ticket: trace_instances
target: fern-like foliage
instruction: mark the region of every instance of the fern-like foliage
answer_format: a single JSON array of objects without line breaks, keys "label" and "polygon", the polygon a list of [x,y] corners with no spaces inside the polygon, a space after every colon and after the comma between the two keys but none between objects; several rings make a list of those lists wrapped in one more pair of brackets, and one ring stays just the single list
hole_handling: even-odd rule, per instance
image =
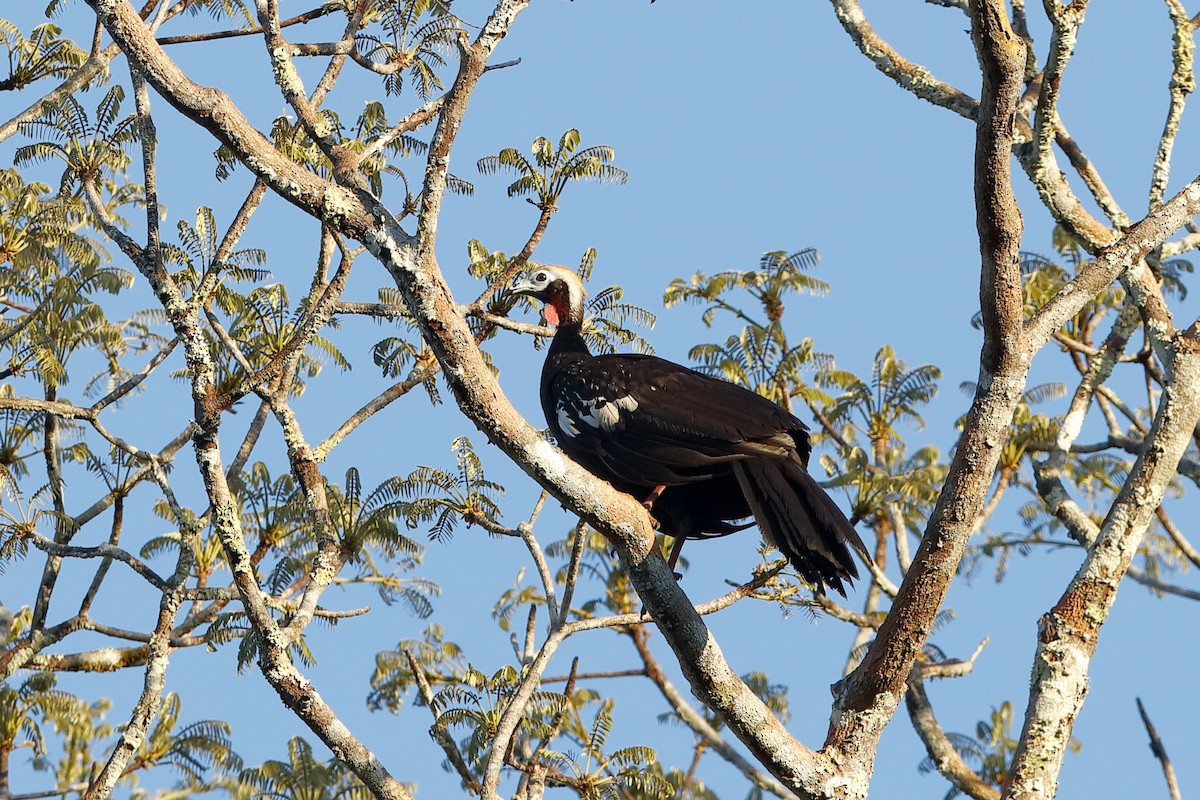
[{"label": "fern-like foliage", "polygon": [[335,758],[325,761],[317,760],[309,743],[301,737],[294,737],[288,741],[287,761],[269,760],[258,766],[242,770],[235,780],[227,780],[225,784],[234,800],[257,800],[262,797],[276,800],[370,800],[372,796],[369,790],[343,765]]},{"label": "fern-like foliage", "polygon": [[467,437],[457,437],[450,447],[455,454],[456,467],[453,472],[426,466],[419,467],[403,478],[398,478],[389,483],[391,490],[404,501],[404,515],[409,529],[429,525],[429,538],[445,542],[451,537],[460,520],[472,524],[496,519],[501,515],[497,501],[504,491],[504,486],[485,478],[482,462]]},{"label": "fern-like foliage", "polygon": [[47,507],[50,503],[50,488],[48,484],[41,487],[26,500],[14,484],[2,488],[0,495],[4,500],[0,505],[0,576],[4,573],[8,561],[24,558],[28,552],[30,536],[39,532],[39,527],[54,531],[59,527],[72,524],[72,520]]},{"label": "fern-like foliage", "polygon": [[[502,717],[520,682],[520,675],[514,667],[505,665],[489,676],[469,665],[456,682],[442,688],[433,697],[431,707],[436,719],[435,725],[449,732],[459,729],[465,730],[460,748],[468,763],[479,764],[486,758]],[[551,693],[535,693],[534,703],[556,696]],[[528,740],[528,736],[519,731],[518,739]]]},{"label": "fern-like foliage", "polygon": [[257,26],[257,18],[252,6],[248,6],[243,0],[199,0],[188,5],[186,11],[194,17],[206,12],[212,19],[220,21],[227,20],[236,21],[248,26]]},{"label": "fern-like foliage", "polygon": [[[430,598],[441,592],[436,583],[420,578],[399,576],[419,565],[424,549],[418,542],[402,533],[397,520],[409,513],[409,501],[404,497],[403,482],[397,478],[386,481],[369,492],[364,492],[357,468],[347,470],[344,487],[327,486],[331,522],[343,552],[351,563],[358,566],[358,572],[351,580],[369,583],[375,586],[386,604],[400,603],[416,616],[424,618],[432,614],[433,608]],[[393,569],[385,568],[377,556],[395,564]]]},{"label": "fern-like foliage", "polygon": [[66,76],[83,64],[87,58],[87,53],[68,38],[63,37],[61,28],[51,23],[44,23],[36,26],[27,39],[17,26],[6,20],[0,19],[0,46],[7,52],[8,76],[0,79],[0,91],[19,90],[43,78]]},{"label": "fern-like foliage", "polygon": [[80,232],[85,218],[84,205],[78,198],[50,196],[44,183],[25,183],[13,169],[0,172],[0,263],[7,260],[10,267],[0,270],[0,295],[6,299],[0,314],[0,347],[5,357],[0,377],[33,374],[51,392],[68,381],[67,363],[80,350],[98,350],[108,367],[104,374],[113,378],[123,374],[119,360],[129,347],[127,324],[109,320],[95,296],[105,294],[115,295],[133,285],[131,272],[108,265],[100,246]]},{"label": "fern-like foliage", "polygon": [[158,715],[137,752],[138,765],[170,765],[179,773],[185,788],[200,788],[209,770],[215,769],[224,772],[234,772],[242,768],[242,760],[232,748],[231,729],[227,722],[213,720],[203,720],[179,727],[182,704],[178,694],[171,692],[166,695]]},{"label": "fern-like foliage", "polygon": [[783,328],[776,323],[765,327],[746,325],[737,335],[731,335],[722,343],[701,343],[689,349],[689,357],[696,362],[700,371],[748,388],[786,406],[798,383],[797,377],[808,371],[820,372],[832,368],[833,360],[829,354],[816,352],[812,338],[806,338],[794,345],[789,343]]},{"label": "fern-like foliage", "polygon": [[14,269],[24,269],[40,260],[50,258],[55,251],[62,250],[74,261],[94,262],[99,260],[100,250],[94,242],[79,232],[86,210],[85,204],[80,198],[50,194],[49,186],[40,182],[26,182],[16,169],[0,170],[0,264],[11,263]]},{"label": "fern-like foliage", "polygon": [[[286,290],[281,283],[253,289],[235,319],[230,332],[242,345],[243,352],[255,367],[265,366],[268,362],[281,354],[298,334],[297,326],[305,312],[300,308],[292,308]],[[299,357],[297,375],[313,378],[320,374],[327,360],[344,371],[350,369],[350,364],[338,348],[325,337],[313,335]],[[303,383],[298,379],[291,390],[297,397],[303,392]]]},{"label": "fern-like foliage", "polygon": [[266,263],[266,252],[259,248],[244,248],[233,251],[222,259],[218,259],[220,245],[219,230],[214,214],[210,208],[202,206],[197,209],[194,222],[180,220],[177,224],[178,244],[165,244],[162,248],[164,262],[180,267],[172,274],[176,282],[185,292],[194,293],[200,289],[202,280],[207,288],[205,297],[191,299],[206,308],[215,307],[226,314],[235,314],[244,300],[244,295],[224,286],[225,279],[235,282],[263,282],[272,274],[261,266]]},{"label": "fern-like foliage", "polygon": [[[29,748],[33,753],[32,766],[36,771],[54,771],[57,785],[68,786],[85,776],[92,765],[93,747],[111,734],[111,728],[102,721],[108,706],[106,700],[91,704],[57,687],[57,678],[51,673],[34,672],[25,677],[19,684],[13,681],[0,685],[0,752],[11,753],[16,747]],[[57,737],[58,759],[53,761],[48,741],[51,736]]]},{"label": "fern-like foliage", "polygon": [[711,326],[718,311],[727,313],[747,323],[763,327],[762,323],[745,311],[741,305],[727,296],[736,289],[748,294],[765,313],[768,321],[779,321],[785,310],[784,299],[789,292],[822,295],[828,292],[829,287],[826,282],[806,273],[820,263],[819,255],[815,249],[809,248],[789,254],[785,251],[770,251],[761,256],[757,270],[726,270],[710,276],[698,271],[687,281],[678,278],[672,281],[665,292],[664,303],[668,308],[683,302],[705,306],[702,319],[706,325]]},{"label": "fern-like foliage", "polygon": [[352,467],[346,473],[344,487],[336,487],[330,495],[331,520],[344,552],[352,559],[359,557],[364,547],[370,545],[380,548],[388,557],[401,553],[408,555],[419,555],[423,548],[414,540],[400,533],[395,520],[405,514],[407,506],[395,481],[386,481],[364,495],[358,470]]},{"label": "fern-like foliage", "polygon": [[446,66],[445,54],[453,50],[462,27],[460,21],[450,12],[451,0],[376,0],[368,4],[367,23],[376,23],[381,30],[381,35],[362,31],[356,37],[356,45],[366,58],[381,67],[379,71],[384,73],[384,85],[387,95],[400,94],[405,87],[404,76],[408,75],[409,84],[421,99],[426,100],[435,92],[444,88],[438,72]]},{"label": "fern-like foliage", "polygon": [[910,530],[919,532],[939,492],[946,470],[936,447],[926,446],[909,455],[899,425],[905,424],[921,428],[924,423],[920,411],[937,393],[940,370],[929,364],[910,370],[888,345],[876,352],[870,378],[866,380],[846,371],[830,370],[820,376],[822,386],[837,392],[823,409],[827,421],[836,428],[841,446],[837,459],[822,457],[821,464],[835,476],[833,484],[851,489],[855,517],[878,521],[888,517],[889,509],[898,511]]},{"label": "fern-like foliage", "polygon": [[518,681],[516,670],[509,666],[503,667],[490,677],[469,665],[458,683],[442,688],[433,696],[432,703],[438,726],[446,729],[467,728],[469,732],[468,746],[464,753],[478,762],[487,749],[498,727],[506,700],[515,692]]},{"label": "fern-like foliage", "polygon": [[[390,336],[376,343],[371,350],[372,360],[386,378],[395,378],[405,374],[414,377],[420,377],[422,386],[433,405],[441,404],[441,394],[436,379],[438,374],[436,357],[423,340],[418,338],[416,344],[409,339],[396,336]],[[405,318],[405,322],[411,327],[411,320]],[[389,293],[381,290],[381,296]]]},{"label": "fern-like foliage", "polygon": [[408,654],[412,655],[430,685],[436,687],[458,682],[466,672],[468,665],[461,648],[453,642],[445,640],[443,626],[432,622],[422,633],[422,638],[402,640],[395,649],[382,651],[376,654],[376,664],[370,680],[371,689],[367,699],[368,707],[373,710],[385,709],[397,714],[404,705],[408,694],[412,692],[417,683]]},{"label": "fern-like foliage", "polygon": [[482,174],[513,173],[518,178],[506,188],[509,197],[529,196],[528,200],[544,212],[557,211],[557,203],[567,184],[574,181],[591,180],[603,183],[626,183],[628,172],[610,163],[615,159],[614,149],[606,145],[596,145],[579,149],[581,139],[578,129],[569,129],[560,138],[557,146],[552,145],[549,139],[539,136],[532,144],[532,161],[516,148],[504,148],[498,154],[480,159],[476,165]]},{"label": "fern-like foliage", "polygon": [[870,442],[888,444],[901,442],[897,425],[904,422],[919,429],[925,426],[918,409],[936,397],[941,372],[936,366],[926,365],[909,370],[905,362],[897,358],[891,346],[884,346],[876,353],[869,382],[845,371],[829,371],[822,376],[823,384],[841,391],[826,411],[829,417],[835,423],[849,422],[848,439],[861,436]]},{"label": "fern-like foliage", "polygon": [[590,800],[623,800],[632,794],[653,797],[669,797],[672,788],[659,769],[653,769],[657,764],[657,753],[652,749],[641,745],[607,751],[607,742],[612,730],[612,712],[614,701],[607,698],[599,704],[590,726],[579,740],[579,752],[563,752],[547,749],[538,752],[539,758],[553,767],[563,776],[562,780],[583,798]]},{"label": "fern-like foliage", "polygon": [[[407,176],[394,161],[424,154],[428,148],[426,143],[408,134],[394,135],[383,104],[372,101],[367,103],[353,126],[347,129],[337,112],[325,108],[319,112],[321,123],[344,151],[362,156],[356,168],[367,180],[372,192],[381,196],[385,189],[384,177],[399,179],[405,193],[400,218],[416,212],[419,206],[420,192],[411,190]],[[328,180],[333,178],[333,165],[319,145],[311,139],[304,127],[287,115],[281,115],[273,121],[270,137],[278,150],[296,163]],[[224,180],[231,176],[240,163],[233,151],[225,145],[215,151],[217,179]],[[469,182],[452,175],[447,175],[447,192],[469,196],[475,189]]]},{"label": "fern-like foliage", "polygon": [[17,148],[13,162],[17,166],[58,160],[64,164],[59,191],[60,195],[76,195],[85,185],[110,194],[124,203],[140,199],[140,190],[130,194],[131,185],[123,178],[131,160],[126,148],[139,137],[137,115],[120,116],[124,92],[120,85],[113,85],[100,100],[92,117],[73,94],[56,104],[45,104],[41,116],[20,126],[22,133],[39,141]]},{"label": "fern-like foliage", "polygon": [[817,351],[811,338],[792,344],[782,322],[785,309],[784,299],[791,293],[823,294],[829,289],[826,283],[806,273],[820,262],[816,250],[806,249],[791,254],[781,251],[769,251],[762,256],[756,270],[727,270],[711,275],[699,271],[687,280],[677,278],[667,286],[663,302],[668,308],[680,304],[694,304],[704,307],[700,319],[711,328],[719,312],[742,324],[740,331],[727,337],[723,343],[702,343],[692,348],[689,354],[701,371],[744,386],[790,409],[793,396],[812,400],[824,398],[804,373],[825,373],[833,368],[833,357]]},{"label": "fern-like foliage", "polygon": [[10,298],[16,299],[29,309],[28,317],[9,328],[3,344],[8,353],[8,374],[33,373],[42,384],[55,390],[69,382],[68,364],[73,355],[83,350],[97,350],[108,364],[107,375],[120,376],[119,359],[127,350],[124,325],[108,319],[101,304],[91,298],[100,293],[115,295],[132,286],[132,274],[126,270],[102,265],[96,261],[75,263],[65,251],[59,251],[49,257],[0,276],[0,286]]},{"label": "fern-like foliage", "polygon": [[306,521],[295,491],[295,484],[291,475],[286,473],[274,479],[265,463],[257,462],[230,481],[230,489],[242,506],[242,529],[249,534],[256,533],[260,549],[283,546],[306,525]]},{"label": "fern-like foliage", "polygon": [[[230,338],[238,344],[241,354],[255,371],[278,364],[289,355],[295,361],[292,369],[278,371],[276,380],[291,380],[286,387],[292,397],[300,397],[307,386],[306,380],[318,376],[328,362],[345,371],[351,366],[341,351],[326,337],[313,333],[301,342],[297,339],[302,333],[300,326],[307,312],[303,306],[293,307],[283,284],[271,284],[254,288],[247,296],[230,289],[221,293],[221,299],[230,306],[230,318],[223,322]],[[211,350],[216,354],[217,386],[222,391],[233,390],[246,376],[241,362],[227,346],[225,339],[210,331]],[[188,379],[187,370],[177,370],[171,374],[178,379]]]},{"label": "fern-like foliage", "polygon": [[[5,497],[10,492],[16,490],[18,481],[30,473],[25,461],[35,455],[34,442],[40,438],[44,424],[42,412],[5,407],[0,409],[0,497]],[[11,383],[0,384],[0,399],[10,399],[15,397],[15,389]]]}]

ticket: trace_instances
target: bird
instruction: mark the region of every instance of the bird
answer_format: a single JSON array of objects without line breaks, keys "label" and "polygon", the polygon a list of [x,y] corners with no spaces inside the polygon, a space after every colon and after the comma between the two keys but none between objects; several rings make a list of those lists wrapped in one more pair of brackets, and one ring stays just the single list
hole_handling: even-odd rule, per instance
[{"label": "bird", "polygon": [[868,560],[866,547],[843,512],[807,470],[811,447],[807,427],[786,409],[753,391],[655,356],[643,354],[591,354],[583,337],[586,292],[580,275],[565,266],[542,265],[517,276],[509,284],[510,294],[540,300],[545,321],[556,328],[541,372],[540,399],[550,432],[561,450],[590,472],[643,502],[660,529],[674,537],[672,568],[683,541],[728,535],[756,524],[766,542],[775,547],[819,594],[829,586],[845,597],[845,584],[859,577],[851,548]]}]

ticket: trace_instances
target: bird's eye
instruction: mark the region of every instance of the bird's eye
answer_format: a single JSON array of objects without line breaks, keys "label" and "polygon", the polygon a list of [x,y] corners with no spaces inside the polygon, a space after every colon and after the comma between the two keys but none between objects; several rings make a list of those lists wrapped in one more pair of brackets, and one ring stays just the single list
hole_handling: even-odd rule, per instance
[{"label": "bird's eye", "polygon": [[535,275],[535,281],[541,282],[548,280],[548,275],[544,272],[540,272]]}]

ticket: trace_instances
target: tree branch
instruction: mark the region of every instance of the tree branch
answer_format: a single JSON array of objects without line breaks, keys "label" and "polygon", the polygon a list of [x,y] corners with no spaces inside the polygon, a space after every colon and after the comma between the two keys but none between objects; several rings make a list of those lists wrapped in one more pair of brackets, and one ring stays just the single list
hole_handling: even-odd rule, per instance
[{"label": "tree branch", "polygon": [[980,291],[985,337],[981,360],[981,378],[941,494],[932,513],[925,534],[892,607],[862,663],[836,687],[834,713],[825,749],[835,760],[856,765],[869,774],[880,734],[901,700],[909,674],[927,638],[985,500],[1015,408],[1025,387],[1029,357],[1021,338],[1021,288],[1018,262],[1021,222],[1010,185],[1013,121],[1020,95],[1025,64],[1025,43],[1009,26],[1005,3],[995,0],[972,2],[972,31],[984,77],[977,124],[976,189],[982,270]]},{"label": "tree branch", "polygon": [[1138,546],[1191,438],[1200,414],[1200,341],[1192,330],[1177,335],[1169,373],[1174,377],[1165,387],[1147,443],[1121,489],[1081,567],[1056,605],[1041,619],[1028,709],[1020,741],[1012,762],[1012,781],[1004,796],[1016,798],[1050,798],[1055,794],[1061,761],[1077,715],[1086,695],[1088,668],[1096,647],[1100,628],[1112,607],[1120,580],[1127,573]]},{"label": "tree branch", "polygon": [[922,680],[917,670],[913,671],[905,698],[910,721],[925,746],[929,758],[939,772],[958,790],[976,800],[999,800],[1000,792],[985,781],[964,761],[936,719]]},{"label": "tree branch", "polygon": [[1170,800],[1181,800],[1181,794],[1173,765],[1157,732],[1148,715],[1140,698],[1136,698],[1137,708],[1150,740],[1150,748],[1155,757],[1160,761],[1167,786]]}]

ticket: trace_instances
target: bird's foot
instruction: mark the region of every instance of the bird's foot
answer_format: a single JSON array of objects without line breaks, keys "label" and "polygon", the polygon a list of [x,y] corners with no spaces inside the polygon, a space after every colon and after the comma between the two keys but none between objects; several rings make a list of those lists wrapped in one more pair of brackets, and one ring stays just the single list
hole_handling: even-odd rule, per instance
[{"label": "bird's foot", "polygon": [[667,486],[664,485],[660,485],[653,489],[642,502],[642,504],[647,511],[652,511],[654,504],[661,495]]}]

